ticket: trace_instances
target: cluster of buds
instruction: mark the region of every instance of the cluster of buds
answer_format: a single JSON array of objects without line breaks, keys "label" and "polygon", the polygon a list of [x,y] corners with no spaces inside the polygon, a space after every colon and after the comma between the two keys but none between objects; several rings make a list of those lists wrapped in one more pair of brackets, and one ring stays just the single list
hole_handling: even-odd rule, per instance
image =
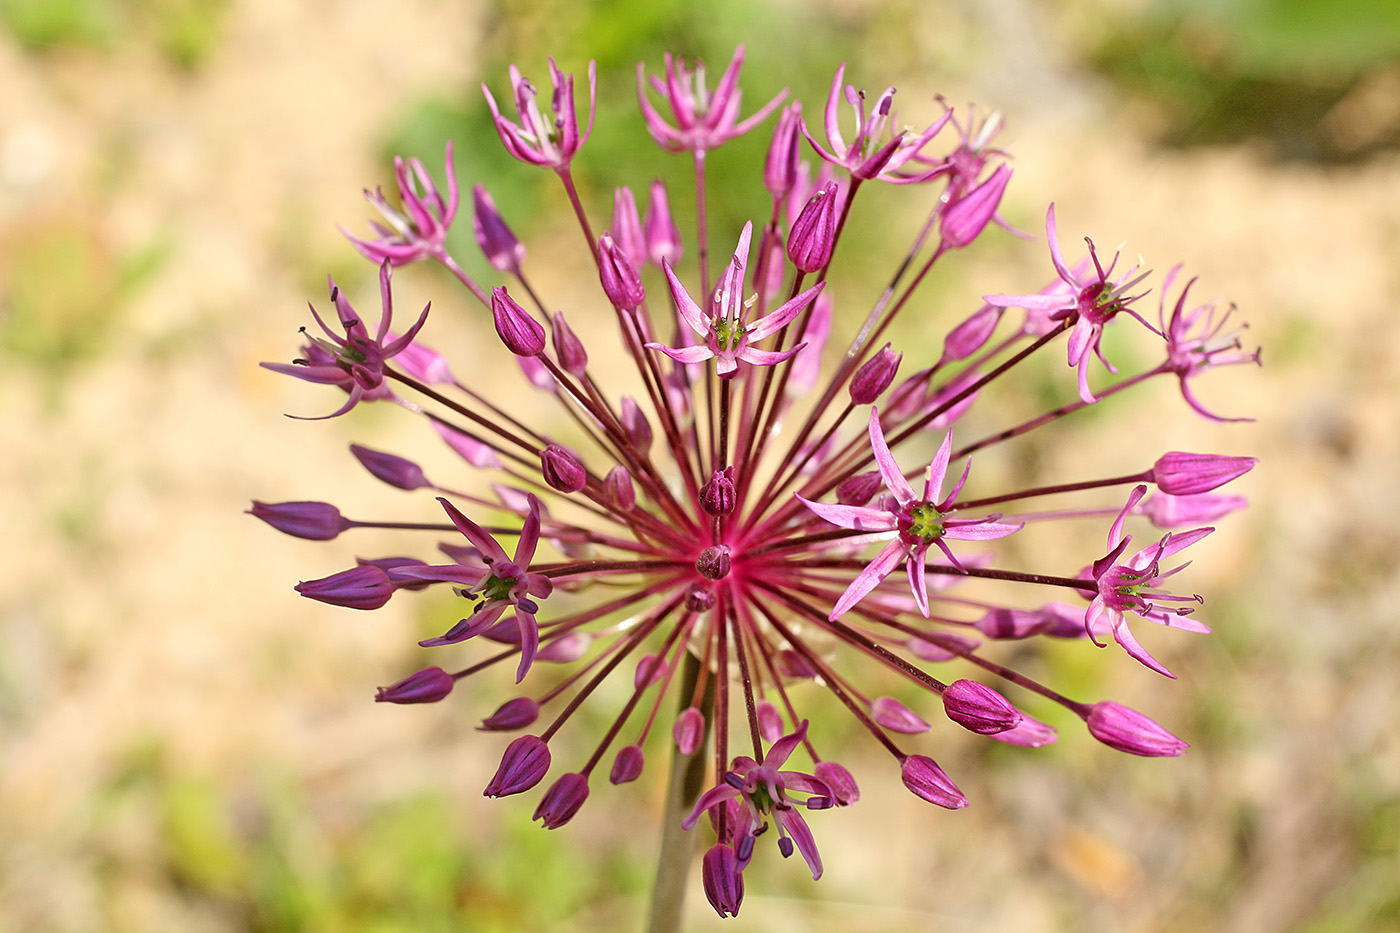
[{"label": "cluster of buds", "polygon": [[[534,817],[550,829],[566,825],[587,801],[601,764],[612,785],[629,784],[668,740],[678,756],[709,754],[712,787],[686,806],[685,829],[707,817],[714,835],[703,861],[704,892],[722,917],[739,912],[745,871],[766,832],[784,857],[799,852],[815,879],[823,872],[815,835],[802,814],[857,804],[858,782],[807,733],[815,693],[828,692],[889,756],[910,792],[945,809],[968,806],[968,797],[918,742],[936,705],[951,724],[991,740],[1032,748],[1056,741],[1057,731],[1027,710],[1061,706],[1107,747],[1142,756],[1178,756],[1186,744],[1142,714],[1113,701],[1073,699],[998,661],[1000,642],[1038,636],[1117,645],[1147,668],[1171,676],[1133,634],[1133,622],[1206,633],[1192,612],[1201,597],[1171,592],[1183,564],[1165,566],[1246,501],[1215,491],[1252,469],[1253,458],[1171,451],[1129,473],[996,491],[977,487],[970,463],[1040,432],[1072,429],[1074,413],[1130,390],[1176,381],[1189,407],[1216,421],[1187,384],[1208,368],[1257,361],[1212,306],[1168,299],[1178,268],[1161,283],[1155,324],[1139,311],[1151,273],[1061,251],[1053,204],[1044,218],[1054,280],[1035,294],[985,296],[954,316],[939,354],[900,379],[907,352],[884,338],[936,265],[975,243],[995,223],[1013,170],[993,143],[1002,121],[942,114],[925,129],[897,128],[891,87],[871,105],[835,71],[819,143],[794,102],[783,108],[760,174],[772,201],[765,220],[719,235],[707,225],[705,152],[755,128],[784,102],[786,91],[741,119],[739,50],[712,90],[703,69],[666,56],[664,81],[637,71],[642,119],[664,150],[690,154],[697,192],[695,243],[683,245],[663,182],[651,183],[644,215],[631,189],[617,189],[601,236],[571,177],[591,129],[597,82],[590,64],[588,124],[581,131],[572,78],[550,61],[552,117],[541,113],[533,84],[510,68],[517,123],[485,92],[500,140],[514,159],[556,172],[597,269],[599,288],[570,290],[560,312],[529,283],[525,251],[483,187],[474,188],[474,234],[499,283],[476,283],[446,250],[458,198],[449,145],[445,199],[419,161],[396,162],[402,208],[370,195],[387,223],[353,245],[380,265],[382,320],[372,337],[343,294],[331,286],[340,327],[310,341],[293,363],[265,366],[348,393],[333,416],[367,402],[394,402],[428,423],[491,495],[438,485],[411,458],[353,446],[354,456],[377,480],[437,497],[412,521],[348,518],[329,502],[254,503],[251,513],[284,533],[315,541],[373,528],[422,529],[440,556],[382,557],[295,588],[302,596],[350,609],[376,609],[403,592],[446,586],[463,599],[462,619],[422,644],[436,661],[377,691],[377,701],[410,705],[447,699],[458,681],[509,669],[500,685],[510,693],[480,728],[517,733],[484,793],[495,798],[528,792],[552,771],[551,744],[610,678],[632,681],[594,750],[544,790]],[[426,312],[403,334],[393,332],[390,268],[417,261],[441,262],[491,318],[518,386],[463,382],[427,342]],[[927,190],[928,218],[884,279],[838,300],[828,278],[843,232],[867,181]],[[976,433],[965,416],[988,390],[1012,387],[1026,360],[1062,342],[1072,371],[1067,402],[1023,421]],[[1053,550],[1032,567],[1008,566],[1001,542],[1037,522],[1110,520],[1104,552],[1073,558]],[[1160,364],[1123,376],[1103,356],[1107,328],[1129,328],[1161,351]],[[543,392],[558,400],[566,431],[511,414],[521,392]],[[630,366],[599,371],[587,351],[603,339],[618,339]],[[865,686],[871,666],[909,685],[903,701]],[[712,235],[736,246],[714,282],[706,260]],[[1149,545],[1129,554],[1129,525],[1161,529]],[[839,120],[843,99],[857,120],[848,142]],[[910,481],[932,450],[920,490]],[[786,768],[798,754],[812,761],[807,771]],[[1096,356],[1113,378],[1097,378]]]}]

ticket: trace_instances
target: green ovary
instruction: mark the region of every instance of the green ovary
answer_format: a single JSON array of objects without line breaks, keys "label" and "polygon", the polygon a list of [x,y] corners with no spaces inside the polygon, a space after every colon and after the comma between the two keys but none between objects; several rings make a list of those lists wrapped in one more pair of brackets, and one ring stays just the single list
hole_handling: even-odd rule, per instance
[{"label": "green ovary", "polygon": [[922,538],[927,541],[932,541],[944,536],[944,530],[942,520],[942,515],[932,503],[926,502],[913,506],[910,510],[910,520],[909,533]]}]

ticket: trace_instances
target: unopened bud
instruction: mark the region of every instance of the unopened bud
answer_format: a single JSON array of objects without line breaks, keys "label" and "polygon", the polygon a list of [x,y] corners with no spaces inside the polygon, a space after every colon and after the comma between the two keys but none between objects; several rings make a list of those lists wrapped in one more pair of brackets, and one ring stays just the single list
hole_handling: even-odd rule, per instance
[{"label": "unopened bud", "polygon": [[703,714],[696,707],[689,707],[678,715],[673,725],[672,734],[678,748],[682,754],[692,754],[698,749],[704,736],[705,724]]},{"label": "unopened bud", "polygon": [[872,719],[881,726],[891,731],[906,734],[918,734],[931,730],[931,725],[916,714],[901,702],[890,697],[879,697],[871,703]]},{"label": "unopened bud", "polygon": [[841,504],[855,506],[863,506],[869,503],[883,487],[883,482],[880,472],[877,470],[849,477],[838,485],[836,492],[837,499]]},{"label": "unopened bud", "polygon": [[550,487],[563,493],[574,493],[583,489],[587,482],[587,473],[580,460],[572,452],[561,446],[550,443],[541,453],[541,465],[543,477]]},{"label": "unopened bud", "polygon": [[660,267],[663,261],[676,265],[680,260],[682,253],[680,232],[672,217],[664,185],[659,179],[651,183],[649,201],[643,224],[648,256],[653,264]]},{"label": "unopened bud", "polygon": [[731,566],[730,548],[725,545],[719,545],[706,548],[700,554],[695,563],[696,570],[705,578],[711,580],[718,580],[724,578],[729,573]]},{"label": "unopened bud", "polygon": [[1190,495],[1209,492],[1250,471],[1257,462],[1257,458],[1171,452],[1159,458],[1154,465],[1152,472],[1153,480],[1162,492],[1172,495]]},{"label": "unopened bud", "polygon": [[990,177],[944,210],[940,228],[940,233],[944,242],[951,247],[960,248],[971,244],[982,232],[995,215],[1012,171],[1008,165],[1002,163]]},{"label": "unopened bud", "polygon": [[255,500],[247,513],[262,520],[281,532],[296,537],[311,540],[332,540],[352,525],[350,521],[342,517],[337,507],[327,502],[303,501],[277,503],[265,503]]},{"label": "unopened bud", "polygon": [[576,377],[583,377],[588,364],[588,356],[579,338],[568,326],[561,311],[553,315],[553,340],[556,354],[561,367]]},{"label": "unopened bud", "polygon": [[533,357],[545,350],[545,332],[543,327],[509,296],[505,287],[499,286],[492,291],[491,306],[495,328],[502,341],[511,352],[522,357]]},{"label": "unopened bud", "polygon": [[419,465],[405,458],[385,452],[375,450],[356,444],[351,444],[349,449],[354,456],[372,475],[391,486],[408,491],[431,485]]},{"label": "unopened bud", "polygon": [[733,466],[727,466],[723,470],[714,472],[712,479],[700,489],[700,504],[707,514],[714,516],[723,516],[732,513],[736,506],[736,493],[733,481]]},{"label": "unopened bud", "polygon": [[830,259],[834,245],[835,237],[838,187],[834,183],[827,186],[812,197],[793,223],[789,236],[787,250],[788,257],[798,269],[805,273],[815,273],[824,267]]},{"label": "unopened bud", "polygon": [[620,785],[636,780],[640,775],[644,766],[644,756],[640,747],[636,745],[629,745],[621,748],[615,758],[610,775],[610,782],[615,785]]},{"label": "unopened bud", "polygon": [[536,809],[532,819],[541,822],[545,829],[555,829],[567,824],[579,810],[588,797],[589,791],[587,779],[582,773],[569,773],[562,776],[547,790]]},{"label": "unopened bud", "polygon": [[949,809],[959,809],[968,806],[967,798],[933,759],[920,755],[909,755],[903,761],[901,767],[901,778],[906,788],[924,800]]},{"label": "unopened bud", "polygon": [[336,606],[364,610],[378,609],[388,602],[394,591],[394,587],[385,571],[375,566],[360,566],[322,578],[298,583],[295,588],[300,595]]},{"label": "unopened bud", "polygon": [[635,507],[636,497],[634,485],[629,473],[622,465],[615,465],[609,472],[603,482],[603,501],[614,510],[621,512],[631,511]]},{"label": "unopened bud", "polygon": [[624,186],[614,189],[614,208],[610,230],[614,240],[634,268],[639,270],[647,260],[647,249],[641,221],[635,199],[630,189]]},{"label": "unopened bud", "polygon": [[1004,732],[1017,726],[1022,718],[1020,712],[998,692],[983,684],[971,680],[961,679],[949,685],[943,694],[945,711],[950,719],[972,732],[983,735],[990,735]]},{"label": "unopened bud", "polygon": [[521,793],[533,787],[542,779],[549,769],[551,757],[547,747],[543,740],[537,736],[521,736],[510,743],[495,774],[484,791],[484,797],[500,797]]},{"label": "unopened bud", "polygon": [[854,404],[861,405],[873,403],[892,383],[897,373],[903,354],[895,354],[888,343],[857,369],[848,386],[850,396]]},{"label": "unopened bud", "polygon": [[617,308],[631,311],[638,307],[645,298],[645,291],[637,270],[631,261],[608,233],[604,233],[599,241],[599,270],[602,287],[610,302]]},{"label": "unopened bud", "polygon": [[474,209],[473,228],[477,242],[491,266],[502,272],[511,272],[518,275],[526,254],[525,247],[501,217],[491,196],[483,186],[478,184],[473,189]]},{"label": "unopened bud", "polygon": [[429,703],[441,700],[450,693],[455,683],[454,678],[439,667],[434,666],[419,671],[388,687],[377,688],[375,701],[403,704]]},{"label": "unopened bud", "polygon": [[517,697],[505,702],[490,716],[484,719],[478,727],[478,731],[511,731],[529,726],[538,718],[540,708],[536,701],[527,697]]},{"label": "unopened bud", "polygon": [[1101,742],[1120,751],[1147,757],[1176,757],[1181,755],[1188,745],[1146,716],[1126,706],[1109,700],[1094,705],[1086,719],[1089,732]]},{"label": "unopened bud", "polygon": [[691,585],[686,592],[685,601],[686,609],[691,612],[698,613],[708,612],[715,604],[716,598],[713,592],[708,588],[697,583]]}]

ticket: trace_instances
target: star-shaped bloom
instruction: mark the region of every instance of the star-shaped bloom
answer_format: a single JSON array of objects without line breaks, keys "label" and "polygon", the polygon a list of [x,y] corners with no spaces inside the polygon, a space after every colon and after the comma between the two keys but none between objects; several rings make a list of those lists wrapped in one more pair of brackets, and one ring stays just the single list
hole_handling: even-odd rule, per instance
[{"label": "star-shaped bloom", "polygon": [[1047,314],[1052,321],[1069,320],[1074,324],[1068,343],[1068,363],[1078,370],[1079,395],[1086,404],[1096,401],[1087,383],[1088,367],[1091,357],[1096,355],[1112,374],[1118,371],[1103,355],[1100,344],[1104,328],[1119,312],[1127,312],[1154,333],[1161,333],[1129,306],[1144,293],[1128,295],[1129,291],[1143,281],[1149,273],[1135,266],[1116,279],[1109,280],[1118,261],[1118,254],[1105,270],[1101,264],[1092,241],[1086,238],[1094,273],[1072,269],[1065,261],[1058,242],[1053,202],[1047,211],[1046,230],[1052,261],[1061,280],[1069,289],[1065,291],[1053,290],[1036,294],[1016,296],[1000,295],[983,296],[987,303],[1003,307],[1016,307]]},{"label": "star-shaped bloom", "polygon": [[1126,504],[1111,527],[1107,541],[1108,553],[1093,564],[1085,576],[1095,582],[1097,590],[1085,615],[1085,626],[1091,638],[1099,645],[1096,634],[1108,630],[1128,654],[1146,666],[1168,677],[1175,676],[1142,647],[1129,628],[1125,614],[1130,612],[1163,625],[1200,633],[1210,633],[1210,627],[1191,618],[1192,607],[1164,608],[1156,603],[1201,602],[1200,596],[1175,596],[1160,589],[1163,582],[1189,565],[1189,561],[1164,572],[1159,563],[1206,537],[1214,531],[1213,527],[1198,528],[1178,534],[1168,533],[1157,543],[1141,550],[1126,560],[1121,558],[1132,537],[1123,533],[1125,519],[1147,492],[1147,487],[1139,484],[1131,493]]},{"label": "star-shaped bloom", "polygon": [[550,57],[549,66],[553,89],[551,107],[554,115],[552,122],[545,119],[536,102],[537,89],[525,78],[514,64],[508,66],[514,99],[520,120],[518,124],[502,115],[492,94],[483,82],[482,87],[498,133],[507,151],[514,157],[524,162],[560,170],[566,169],[592,131],[596,99],[596,62],[590,62],[588,71],[589,89],[589,114],[587,126],[580,135],[574,97],[573,75],[565,75]]},{"label": "star-shaped bloom", "polygon": [[738,120],[742,94],[738,87],[739,74],[744,58],[744,47],[740,44],[712,93],[707,89],[703,62],[693,70],[686,68],[684,60],[665,53],[666,81],[654,76],[651,80],[652,87],[671,107],[675,124],[668,123],[655,109],[648,98],[643,63],[638,63],[637,76],[639,103],[648,131],[660,145],[669,151],[707,151],[749,131],[761,122],[780,104],[788,93],[784,90],[747,119]]},{"label": "star-shaped bloom", "polygon": [[[927,180],[948,171],[946,162],[912,173],[899,172],[947,123],[952,115],[951,108],[921,133],[911,134],[909,130],[892,131],[895,120],[892,105],[895,88],[887,87],[868,114],[865,108],[865,92],[843,83],[845,63],[838,67],[833,78],[824,114],[824,126],[830,150],[820,146],[804,123],[803,131],[810,144],[825,161],[848,169],[854,177],[862,179],[877,178],[899,184],[908,184]],[[839,112],[843,96],[852,109],[856,119],[856,133],[848,145],[840,129]],[[891,134],[888,140],[883,139],[888,130]]]},{"label": "star-shaped bloom", "polygon": [[285,364],[263,363],[263,367],[315,382],[342,385],[350,394],[343,407],[314,421],[336,417],[349,411],[362,400],[391,396],[384,385],[384,363],[408,348],[425,322],[430,306],[425,306],[417,321],[401,336],[395,337],[392,332],[391,262],[386,260],[381,264],[379,277],[382,307],[382,316],[375,335],[371,337],[361,318],[332,279],[330,283],[330,299],[336,310],[344,335],[339,334],[330,328],[312,306],[311,314],[328,338],[309,337],[315,352],[289,366]]},{"label": "star-shaped bloom", "polygon": [[365,196],[380,214],[386,223],[370,222],[376,237],[368,239],[355,237],[341,227],[342,232],[361,253],[376,263],[386,262],[398,266],[428,257],[443,257],[446,237],[458,208],[459,192],[453,164],[453,144],[449,141],[446,146],[446,168],[447,196],[442,196],[420,159],[394,158],[395,174],[402,207],[396,209],[388,203],[381,190],[365,191]]},{"label": "star-shaped bloom", "polygon": [[[803,772],[780,770],[794,750],[805,741],[808,723],[804,720],[796,732],[783,737],[771,745],[761,763],[748,756],[737,756],[720,783],[702,794],[681,826],[688,830],[694,827],[703,812],[722,806],[729,806],[729,826],[740,872],[751,858],[756,837],[766,829],[767,817],[771,816],[778,829],[780,850],[785,857],[790,856],[794,848],[803,855],[815,881],[822,873],[822,864],[810,829],[796,807],[803,804],[809,809],[824,809],[836,805],[836,798],[831,788],[819,778]],[[796,801],[788,795],[793,792],[809,795],[805,801]]]},{"label": "star-shaped bloom", "polygon": [[928,549],[935,544],[955,567],[962,568],[944,539],[985,541],[1003,538],[1021,529],[1024,525],[997,522],[998,515],[972,520],[947,518],[970,473],[970,459],[950,494],[939,501],[951,455],[951,434],[947,434],[928,467],[922,498],[916,496],[889,450],[880,424],[878,408],[871,408],[869,436],[880,474],[893,500],[886,499],[881,507],[819,503],[797,496],[809,509],[830,523],[853,530],[896,533],[882,551],[854,579],[832,609],[829,619],[836,620],[880,584],[903,560],[916,607],[927,618],[929,614],[925,562]]},{"label": "star-shaped bloom", "polygon": [[1226,325],[1234,309],[1233,305],[1219,316],[1214,301],[1186,312],[1187,293],[1196,280],[1192,278],[1183,288],[1168,319],[1166,312],[1166,293],[1180,271],[1180,266],[1175,266],[1166,275],[1160,288],[1159,319],[1167,344],[1167,358],[1164,367],[1178,376],[1182,397],[1197,412],[1208,419],[1219,422],[1254,421],[1249,417],[1229,418],[1210,412],[1196,398],[1189,385],[1189,380],[1205,369],[1251,362],[1257,365],[1261,364],[1260,349],[1250,352],[1243,351],[1240,334],[1245,325],[1227,330]]},{"label": "star-shaped bloom", "polygon": [[757,321],[748,324],[745,319],[750,302],[744,300],[743,291],[753,223],[745,223],[732,259],[721,276],[711,301],[712,313],[706,314],[683,286],[668,263],[663,261],[663,267],[681,315],[696,334],[705,340],[704,344],[689,347],[673,348],[654,342],[646,344],[648,348],[658,350],[678,362],[692,364],[715,358],[718,376],[730,378],[737,372],[739,362],[761,365],[774,365],[789,359],[805,347],[805,343],[783,351],[760,350],[753,345],[779,331],[810,305],[824,287],[824,282],[804,291]]},{"label": "star-shaped bloom", "polygon": [[425,648],[457,643],[483,633],[492,627],[507,608],[514,608],[521,650],[516,682],[522,681],[538,652],[539,632],[535,615],[539,608],[535,600],[548,597],[554,588],[551,580],[542,574],[528,572],[538,543],[540,530],[540,502],[532,493],[528,498],[529,510],[521,530],[514,557],[510,558],[494,538],[445,499],[438,498],[453,523],[476,550],[461,563],[404,567],[392,570],[389,577],[397,583],[405,579],[456,583],[463,586],[462,595],[478,601],[470,616],[461,620],[443,635],[418,643]]}]

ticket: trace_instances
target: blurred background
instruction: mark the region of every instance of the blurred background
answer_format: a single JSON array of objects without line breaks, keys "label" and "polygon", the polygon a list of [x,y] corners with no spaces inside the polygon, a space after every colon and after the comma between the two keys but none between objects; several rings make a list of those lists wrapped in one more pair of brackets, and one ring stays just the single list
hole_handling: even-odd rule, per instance
[{"label": "blurred background", "polygon": [[[930,294],[928,322],[907,325],[905,340],[935,339],[987,291],[1030,292],[1049,276],[1040,223],[1054,199],[1065,243],[1085,235],[1201,277],[1193,295],[1235,300],[1266,365],[1206,375],[1195,386],[1214,409],[1259,420],[1224,428],[1195,418],[1165,384],[1027,448],[1047,471],[1121,462],[1134,469],[1166,447],[1260,456],[1261,467],[1238,484],[1255,504],[1205,543],[1190,576],[1215,635],[1144,635],[1180,680],[1162,680],[1114,650],[1019,644],[1005,656],[1074,695],[1132,702],[1193,745],[1179,761],[1139,760],[1109,752],[1072,727],[1052,749],[1016,750],[937,729],[929,748],[973,799],[966,812],[937,811],[903,791],[892,768],[839,717],[823,727],[863,786],[860,806],[813,820],[828,871],[819,883],[766,849],[752,867],[741,918],[721,923],[693,885],[689,916],[694,930],[1376,931],[1400,927],[1400,429],[1400,8],[1388,0],[1274,0],[898,2],[738,3],[524,0],[0,0],[0,575],[0,929],[11,931],[489,931],[638,928],[644,915],[656,849],[662,751],[638,786],[600,790],[568,828],[550,834],[529,823],[534,800],[481,798],[505,740],[472,731],[504,686],[470,682],[437,707],[376,706],[372,691],[421,665],[414,642],[450,609],[404,599],[368,614],[301,600],[291,585],[344,568],[356,552],[393,553],[395,538],[369,536],[319,545],[283,537],[241,512],[251,500],[330,499],[353,515],[410,518],[426,505],[369,479],[344,450],[354,440],[445,465],[422,426],[375,406],[317,425],[282,417],[330,411],[331,394],[257,368],[293,356],[309,298],[323,305],[327,272],[372,308],[373,272],[334,228],[365,231],[362,187],[392,184],[391,155],[419,155],[440,179],[443,142],[454,137],[462,185],[485,182],[532,252],[534,274],[548,286],[583,268],[551,174],[510,162],[493,133],[477,85],[505,94],[508,62],[541,79],[547,54],[575,73],[599,61],[599,124],[576,166],[587,202],[606,214],[611,185],[663,175],[683,192],[686,168],[651,144],[636,113],[633,68],[671,50],[720,66],[747,42],[746,113],[786,85],[817,114],[836,64],[873,93],[892,83],[909,123],[938,114],[933,95],[1003,110],[1017,170],[1002,210],[1037,242],[989,233]],[[400,309],[435,300],[430,337],[463,373],[490,330],[434,269],[411,268],[395,278]],[[858,233],[876,264],[914,228],[901,194],[869,196]],[[749,173],[721,195],[723,223],[765,209],[759,181]],[[715,154],[716,173],[752,171],[772,124]],[[452,243],[481,271],[464,211]],[[867,302],[877,288],[853,276],[835,285]],[[606,719],[577,730],[577,754]]]}]

